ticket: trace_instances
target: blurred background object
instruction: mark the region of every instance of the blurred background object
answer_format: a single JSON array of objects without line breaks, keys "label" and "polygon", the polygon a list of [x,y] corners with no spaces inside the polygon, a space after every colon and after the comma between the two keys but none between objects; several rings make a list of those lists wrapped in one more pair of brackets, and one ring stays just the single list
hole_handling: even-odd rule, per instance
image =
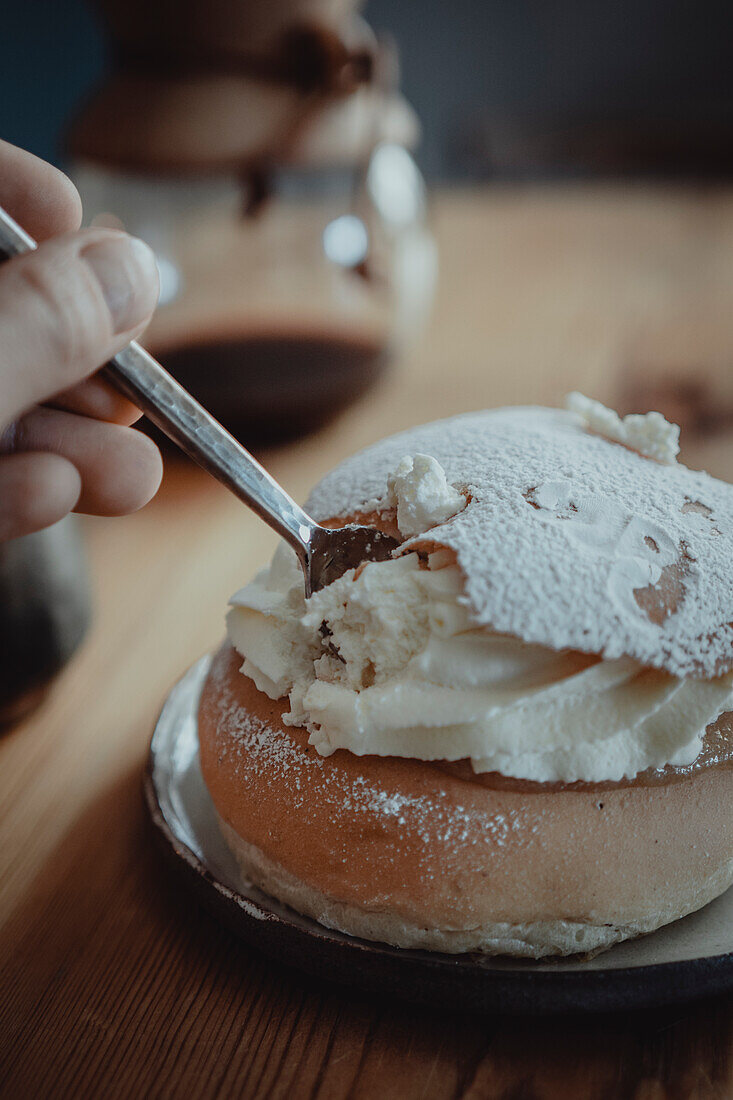
[{"label": "blurred background object", "polygon": [[[287,437],[316,426],[364,391],[428,313],[434,270],[420,177],[406,151],[422,131],[417,159],[430,185],[482,184],[498,198],[504,188],[563,182],[588,197],[598,186],[616,186],[619,204],[650,187],[648,233],[654,238],[655,195],[685,198],[685,248],[666,248],[663,239],[648,258],[648,283],[627,308],[624,333],[604,371],[601,395],[624,411],[653,404],[694,432],[717,432],[733,425],[733,334],[729,324],[731,268],[726,200],[733,174],[733,39],[729,6],[717,0],[621,0],[609,6],[566,0],[559,4],[424,0],[418,11],[405,0],[368,0],[362,10],[377,35],[361,20],[359,0],[216,0],[206,5],[187,0],[40,0],[8,11],[8,35],[18,46],[0,75],[0,131],[49,159],[72,161],[90,216],[116,216],[158,248],[165,301],[148,338],[188,385],[204,373],[210,400],[250,442]],[[367,183],[369,149],[389,143],[373,174],[390,177],[402,211],[399,232]],[[487,333],[487,404],[492,402],[490,379],[502,376]],[[239,202],[261,214],[234,227]],[[400,97],[392,41],[401,47]],[[244,390],[241,362],[252,363]],[[310,392],[297,385],[306,376],[312,379]],[[198,215],[212,212],[207,228]]]},{"label": "blurred background object", "polygon": [[3,651],[0,666],[0,732],[14,725],[32,712],[41,703],[57,676],[75,653],[87,631],[91,616],[91,603],[86,560],[76,517],[69,516],[45,530],[0,544],[0,647]]},{"label": "blurred background object", "polygon": [[[431,185],[481,184],[499,201],[508,188],[563,184],[582,203],[612,186],[620,208],[649,188],[647,278],[632,302],[619,286],[624,329],[597,385],[598,394],[624,411],[655,405],[694,432],[717,432],[733,425],[730,234],[726,209],[733,166],[733,43],[729,6],[712,0],[693,5],[675,0],[621,0],[613,5],[457,0],[449,6],[426,0],[418,11],[404,0],[368,0],[363,13],[380,34],[375,37],[357,13],[355,0],[296,0],[273,3],[220,0],[203,6],[190,0],[39,0],[8,12],[10,38],[19,45],[0,75],[0,122],[3,135],[51,159],[72,161],[90,215],[114,215],[152,242],[159,251],[165,301],[148,339],[189,385],[203,371],[211,399],[252,442],[310,429],[364,391],[427,313],[434,271],[429,239],[422,231],[425,193],[406,150],[417,138],[417,115],[422,133],[416,159]],[[389,141],[382,163],[406,212],[398,235],[367,183],[367,147]],[[668,244],[654,232],[658,210],[677,196],[684,207],[684,246]],[[501,397],[502,363],[487,331],[487,404]],[[243,359],[259,366],[249,373],[249,421],[235,409]],[[270,189],[279,202],[260,204],[260,218],[236,222],[237,203],[255,207]],[[401,100],[389,40],[399,43]],[[607,234],[589,221],[588,241]],[[312,377],[310,401],[297,381]],[[276,157],[263,156],[276,133]]]},{"label": "blurred background object", "polygon": [[[417,331],[429,308],[435,265],[425,225],[422,181],[406,151],[415,141],[419,116],[422,134],[417,157],[430,185],[479,183],[499,201],[504,188],[563,182],[586,200],[596,187],[614,185],[620,206],[643,186],[650,188],[649,234],[654,237],[654,196],[685,195],[687,248],[672,256],[662,242],[649,260],[649,287],[629,306],[624,335],[607,363],[597,394],[626,410],[654,405],[695,431],[719,431],[733,424],[732,349],[728,304],[731,281],[725,200],[733,171],[733,44],[730,10],[725,3],[633,0],[601,5],[565,0],[560,4],[425,0],[418,8],[404,0],[368,0],[363,10],[377,37],[359,17],[357,0],[219,0],[205,5],[189,0],[40,0],[8,11],[8,36],[17,46],[0,75],[0,129],[5,137],[56,161],[74,153],[73,166],[90,214],[116,216],[159,249],[165,303],[148,335],[151,344],[186,383],[199,391],[250,443],[284,438],[315,427],[367,389],[390,355]],[[368,184],[368,148],[389,143],[373,176],[391,179],[402,222],[396,227]],[[486,404],[501,398],[502,364],[487,333]],[[391,41],[400,44],[402,100],[397,92]],[[238,202],[261,216],[235,222]]]},{"label": "blurred background object", "polygon": [[283,441],[317,428],[364,393],[424,319],[432,297],[436,257],[425,224],[425,186],[408,150],[418,138],[418,120],[399,92],[396,53],[391,41],[378,38],[358,14],[359,0],[285,0],[242,3],[221,0],[95,0],[109,43],[109,69],[72,118],[64,140],[89,221],[123,226],[155,247],[161,275],[161,303],[145,342],[226,427],[251,446]]},{"label": "blurred background object", "polygon": [[[617,0],[612,5],[566,0],[551,5],[534,0],[519,4],[501,0],[424,0],[417,9],[407,0],[368,0],[363,12],[371,25],[390,34],[401,47],[401,87],[422,122],[419,162],[429,181],[602,174],[658,174],[692,178],[728,177],[733,166],[733,42],[730,7],[720,0]],[[60,157],[59,137],[72,111],[109,70],[109,49],[98,14],[83,0],[34,0],[33,4],[6,5],[6,34],[15,45],[0,74],[0,126],[3,136],[52,160]],[[135,33],[152,21],[153,3]],[[231,11],[250,6],[243,0],[231,0]],[[261,9],[282,9],[262,2]],[[165,38],[176,36],[170,24]]]}]

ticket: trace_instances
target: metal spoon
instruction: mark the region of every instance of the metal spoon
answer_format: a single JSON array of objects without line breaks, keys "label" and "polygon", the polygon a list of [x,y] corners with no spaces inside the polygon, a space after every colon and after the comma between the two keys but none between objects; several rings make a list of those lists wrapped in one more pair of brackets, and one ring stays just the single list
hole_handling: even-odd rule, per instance
[{"label": "metal spoon", "polygon": [[[352,525],[334,529],[323,528],[301,509],[245,448],[188,393],[153,357],[136,343],[132,342],[105,366],[105,373],[114,386],[140,408],[154,424],[205,470],[214,476],[250,507],[293,547],[303,568],[306,597],[324,587],[361,562],[386,560],[398,544],[397,540],[372,527]],[[0,261],[36,249],[36,242],[0,206]]]}]

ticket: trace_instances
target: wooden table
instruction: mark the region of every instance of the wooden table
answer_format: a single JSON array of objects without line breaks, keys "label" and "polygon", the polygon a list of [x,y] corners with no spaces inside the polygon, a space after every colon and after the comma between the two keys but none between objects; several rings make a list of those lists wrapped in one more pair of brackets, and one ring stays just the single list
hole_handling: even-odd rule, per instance
[{"label": "wooden table", "polygon": [[[154,850],[142,807],[141,777],[153,721],[169,686],[192,661],[221,638],[226,599],[273,551],[271,533],[222,489],[191,467],[170,462],[162,492],[148,509],[123,521],[86,520],[96,599],[96,622],[86,644],[43,709],[0,743],[0,967],[0,1094],[4,1097],[176,1097],[223,1096],[414,1097],[519,1097],[547,1099],[733,1097],[733,1000],[636,1016],[558,1020],[459,1019],[330,987],[289,971],[245,948],[169,884]],[[489,191],[439,197],[434,218],[442,256],[440,295],[430,331],[380,388],[320,436],[267,455],[271,470],[298,497],[345,453],[403,426],[461,410],[505,402],[554,401],[573,386],[603,397],[613,393],[626,350],[639,338],[639,301],[658,304],[679,333],[679,272],[716,271],[730,293],[733,231],[733,195],[569,188]],[[722,434],[688,445],[689,460],[733,478],[733,439]],[[724,344],[732,310],[720,308],[706,337]]]}]

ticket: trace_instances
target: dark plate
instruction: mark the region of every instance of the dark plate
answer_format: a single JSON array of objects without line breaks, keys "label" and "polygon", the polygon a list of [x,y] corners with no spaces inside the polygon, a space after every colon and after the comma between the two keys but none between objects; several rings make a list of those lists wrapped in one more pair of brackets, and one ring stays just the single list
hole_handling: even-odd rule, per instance
[{"label": "dark plate", "polygon": [[170,693],[153,734],[145,791],[149,811],[165,854],[202,903],[246,941],[283,962],[346,985],[458,1010],[537,1014],[641,1008],[676,1003],[733,989],[733,889],[700,912],[648,936],[622,944],[589,960],[520,961],[479,956],[455,956],[404,950],[353,938],[328,929],[300,915],[242,881],[238,869],[220,835],[210,799],[199,769],[196,713],[201,686],[209,666],[208,656],[191,668]]}]

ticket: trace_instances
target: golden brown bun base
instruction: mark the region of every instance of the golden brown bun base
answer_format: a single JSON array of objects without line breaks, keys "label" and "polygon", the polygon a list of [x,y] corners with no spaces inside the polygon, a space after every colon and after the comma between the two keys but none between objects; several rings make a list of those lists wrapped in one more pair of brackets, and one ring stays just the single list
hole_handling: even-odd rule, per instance
[{"label": "golden brown bun base", "polygon": [[502,789],[445,764],[392,758],[359,757],[342,750],[324,759],[308,743],[307,731],[283,725],[283,701],[271,701],[239,670],[241,659],[227,644],[216,655],[201,698],[199,732],[202,773],[241,867],[260,887],[306,913],[343,930],[407,946],[463,951],[482,950],[535,956],[594,949],[660,926],[704,905],[733,882],[733,769],[728,762],[652,786],[634,785]]}]

